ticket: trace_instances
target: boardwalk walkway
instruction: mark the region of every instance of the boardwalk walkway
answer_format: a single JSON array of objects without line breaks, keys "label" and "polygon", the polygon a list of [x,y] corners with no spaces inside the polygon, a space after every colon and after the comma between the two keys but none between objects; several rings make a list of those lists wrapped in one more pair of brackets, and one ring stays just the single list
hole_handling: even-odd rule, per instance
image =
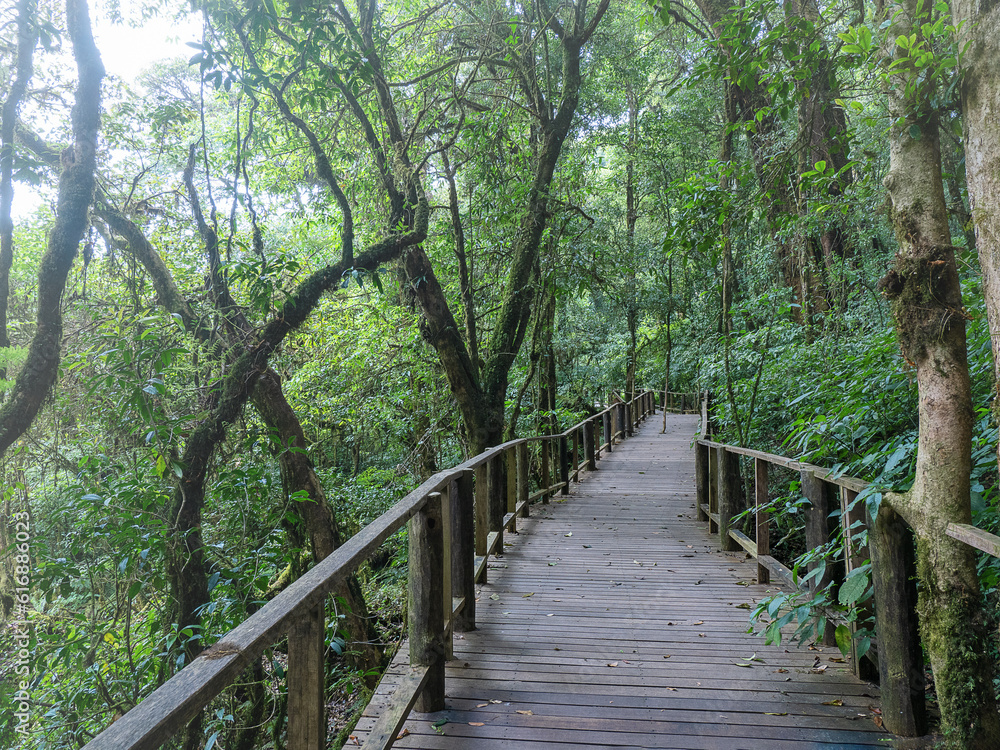
[{"label": "boardwalk walkway", "polygon": [[[532,508],[534,516],[522,524],[518,535],[508,535],[506,554],[490,567],[490,582],[478,588],[477,631],[458,636],[447,670],[447,709],[437,714],[412,714],[396,747],[566,750],[570,748],[716,748],[723,750],[886,747],[889,736],[871,722],[869,707],[877,704],[877,689],[854,678],[836,650],[765,646],[761,638],[747,634],[747,607],[776,587],[755,584],[756,564],[741,553],[723,553],[695,519],[692,438],[698,426],[695,416],[669,416],[667,433],[662,435],[659,415],[644,422],[637,435],[599,462],[599,471],[585,478],[565,501]],[[362,743],[382,697],[392,691],[396,672],[390,669],[354,735]]]}]

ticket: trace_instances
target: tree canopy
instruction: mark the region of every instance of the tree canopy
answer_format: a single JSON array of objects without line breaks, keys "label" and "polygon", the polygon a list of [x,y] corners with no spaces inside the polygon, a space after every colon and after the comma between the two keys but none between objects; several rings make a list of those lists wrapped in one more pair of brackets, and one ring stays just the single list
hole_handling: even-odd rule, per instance
[{"label": "tree canopy", "polygon": [[[998,531],[996,392],[1000,368],[1000,210],[997,206],[1000,82],[995,65],[1000,9],[967,2],[625,2],[437,3],[394,0],[115,2],[17,0],[0,10],[0,372],[0,613],[7,624],[19,619],[16,519],[31,518],[32,739],[24,740],[5,699],[0,743],[49,748],[79,747],[424,478],[510,437],[555,432],[640,388],[712,393],[715,423],[728,442],[794,455],[872,481],[861,502],[902,513],[917,533],[924,631],[946,735],[958,747],[987,747],[997,728],[994,680],[1000,565],[940,539],[950,520]],[[396,537],[339,593],[330,642],[346,729],[399,638],[405,542]],[[276,650],[177,740],[187,747],[283,747],[284,666]],[[100,55],[143,26],[198,28],[198,39],[140,70],[106,72]],[[794,518],[802,492],[794,481],[772,492],[777,551],[790,565],[806,550]],[[19,689],[14,661],[0,661],[0,697]],[[802,616],[798,635],[817,638],[815,620]],[[851,609],[830,590],[824,605]]]}]

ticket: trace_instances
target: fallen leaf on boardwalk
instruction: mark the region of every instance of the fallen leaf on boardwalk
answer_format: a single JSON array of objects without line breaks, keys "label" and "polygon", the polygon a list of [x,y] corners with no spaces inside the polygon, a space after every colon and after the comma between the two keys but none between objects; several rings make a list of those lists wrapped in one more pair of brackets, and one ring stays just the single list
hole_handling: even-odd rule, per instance
[{"label": "fallen leaf on boardwalk", "polygon": [[448,723],[449,720],[446,717],[445,719],[441,719],[433,723],[432,724],[433,727],[437,728],[443,726]]},{"label": "fallen leaf on boardwalk", "polygon": [[702,637],[702,638],[706,637],[706,634],[704,633],[700,633],[699,632],[698,637]]},{"label": "fallen leaf on boardwalk", "polygon": [[734,662],[735,665],[741,667],[748,667],[746,668],[752,667],[752,664],[748,663],[740,662]]},{"label": "fallen leaf on boardwalk", "polygon": [[776,673],[787,673],[789,670],[782,668],[780,668],[776,670]]},{"label": "fallen leaf on boardwalk", "polygon": [[877,716],[876,715],[873,719],[874,724],[879,728],[883,728],[883,721],[881,717]]},{"label": "fallen leaf on boardwalk", "polygon": [[486,724],[483,722],[468,722],[468,725],[478,727],[483,726]]},{"label": "fallen leaf on boardwalk", "polygon": [[751,610],[751,605],[748,603],[742,603],[736,606],[736,608]]},{"label": "fallen leaf on boardwalk", "polygon": [[476,708],[488,707],[489,703],[483,703],[482,704],[478,704],[477,703]]},{"label": "fallen leaf on boardwalk", "polygon": [[824,664],[809,670],[813,673],[823,673],[827,670],[827,665]]},{"label": "fallen leaf on boardwalk", "polygon": [[583,545],[583,548],[590,548],[593,546],[591,545]]},{"label": "fallen leaf on boardwalk", "polygon": [[501,704],[502,702],[501,700],[495,699],[491,699],[489,702],[492,704]]},{"label": "fallen leaf on boardwalk", "polygon": [[564,534],[565,537],[572,537],[573,535],[573,533],[571,532]]},{"label": "fallen leaf on boardwalk", "polygon": [[399,740],[410,734],[410,730],[406,729],[404,729],[397,737],[396,739]]},{"label": "fallen leaf on boardwalk", "polygon": [[499,598],[500,598],[498,594],[492,594],[490,597],[491,600],[499,600]]},{"label": "fallen leaf on boardwalk", "polygon": [[835,699],[830,701],[825,702],[821,705],[840,706],[844,705],[843,699]]},{"label": "fallen leaf on boardwalk", "polygon": [[782,716],[786,716],[789,714],[786,712],[764,712],[765,715]]},{"label": "fallen leaf on boardwalk", "polygon": [[693,623],[695,625],[705,624],[703,620],[700,620]]},{"label": "fallen leaf on boardwalk", "polygon": [[516,713],[530,716],[534,713],[530,710],[517,710]]},{"label": "fallen leaf on boardwalk", "polygon": [[349,740],[353,742],[355,745],[359,745],[360,747],[360,741],[358,737],[354,735],[349,735]]},{"label": "fallen leaf on boardwalk", "polygon": [[618,662],[612,662],[607,664],[608,667],[616,667],[618,666]]},{"label": "fallen leaf on boardwalk", "polygon": [[829,657],[829,661],[839,663],[846,663],[846,659],[839,657]]},{"label": "fallen leaf on boardwalk", "polygon": [[664,660],[665,659],[667,659],[671,658],[672,655],[663,655]]},{"label": "fallen leaf on boardwalk", "polygon": [[528,598],[534,595],[534,592],[532,592],[522,595],[522,598]]},{"label": "fallen leaf on boardwalk", "polygon": [[675,692],[678,690],[675,688],[671,687],[667,687],[666,690]]},{"label": "fallen leaf on boardwalk", "polygon": [[548,566],[555,566],[558,564],[555,562],[550,562],[549,561]]},{"label": "fallen leaf on boardwalk", "polygon": [[554,613],[551,613],[546,615],[547,617],[551,617],[554,616]]}]

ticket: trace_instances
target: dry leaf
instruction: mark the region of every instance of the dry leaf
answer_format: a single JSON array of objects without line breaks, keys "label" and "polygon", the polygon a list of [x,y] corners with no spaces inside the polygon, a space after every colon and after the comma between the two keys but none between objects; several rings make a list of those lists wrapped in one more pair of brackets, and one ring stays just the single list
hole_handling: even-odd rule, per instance
[{"label": "dry leaf", "polygon": [[534,713],[530,710],[517,710],[516,713],[523,715],[527,715],[530,716]]},{"label": "dry leaf", "polygon": [[835,699],[830,701],[825,702],[821,705],[840,706],[844,705],[843,699]]},{"label": "dry leaf", "polygon": [[704,633],[700,633],[699,632],[698,637],[702,637],[702,638],[706,637],[706,634]]},{"label": "dry leaf", "polygon": [[703,620],[700,620],[693,623],[695,625],[705,624]]},{"label": "dry leaf", "polygon": [[399,740],[410,734],[410,730],[406,729],[404,729],[397,737],[396,739]]},{"label": "dry leaf", "polygon": [[667,687],[666,690],[675,692],[678,690],[675,688],[671,687]]},{"label": "dry leaf", "polygon": [[522,598],[528,598],[534,595],[534,592],[532,592],[522,595]]},{"label": "dry leaf", "polygon": [[468,722],[468,725],[478,727],[483,726],[486,724],[483,722]]},{"label": "dry leaf", "polygon": [[612,662],[607,664],[608,667],[616,667],[618,666],[618,662],[616,661],[617,662]]},{"label": "dry leaf", "polygon": [[489,702],[492,704],[501,704],[502,702],[501,700],[495,699],[491,699]]},{"label": "dry leaf", "polygon": [[499,600],[499,595],[494,593],[490,597],[491,600]]},{"label": "dry leaf", "polygon": [[663,655],[664,660],[665,659],[667,659],[671,658],[671,655]]},{"label": "dry leaf", "polygon": [[816,673],[821,674],[825,672],[828,666],[824,664],[814,668],[810,670],[812,673]]},{"label": "dry leaf", "polygon": [[349,735],[349,740],[353,742],[355,745],[359,745],[360,747],[360,741],[357,736],[353,735]]},{"label": "dry leaf", "polygon": [[764,712],[765,715],[782,716],[786,716],[789,714],[786,712]]},{"label": "dry leaf", "polygon": [[873,716],[873,721],[878,728],[882,728],[883,726],[883,721],[881,717],[879,716]]},{"label": "dry leaf", "polygon": [[787,673],[789,670],[782,668],[780,668],[776,670],[776,673]]}]

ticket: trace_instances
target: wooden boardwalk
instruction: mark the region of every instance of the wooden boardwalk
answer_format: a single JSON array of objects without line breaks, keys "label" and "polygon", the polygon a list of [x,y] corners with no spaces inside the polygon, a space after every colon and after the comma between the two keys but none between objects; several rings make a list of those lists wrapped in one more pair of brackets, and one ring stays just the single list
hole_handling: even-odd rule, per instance
[{"label": "wooden boardwalk", "polygon": [[[477,588],[477,631],[456,636],[454,660],[447,667],[447,710],[433,714],[412,714],[396,747],[567,750],[571,748],[716,748],[724,750],[887,747],[890,736],[873,725],[870,708],[877,705],[877,688],[855,679],[835,648],[766,647],[762,638],[747,633],[748,607],[777,587],[756,585],[756,563],[741,553],[722,553],[695,516],[692,439],[699,423],[696,416],[668,416],[667,433],[661,434],[661,416],[647,419],[635,436],[600,461],[598,472],[587,475],[564,502],[532,507],[533,517],[520,523],[520,534],[506,536],[506,554],[490,565],[489,582]],[[406,657],[401,654],[381,683],[350,744],[363,742],[384,697],[391,693]]]}]

